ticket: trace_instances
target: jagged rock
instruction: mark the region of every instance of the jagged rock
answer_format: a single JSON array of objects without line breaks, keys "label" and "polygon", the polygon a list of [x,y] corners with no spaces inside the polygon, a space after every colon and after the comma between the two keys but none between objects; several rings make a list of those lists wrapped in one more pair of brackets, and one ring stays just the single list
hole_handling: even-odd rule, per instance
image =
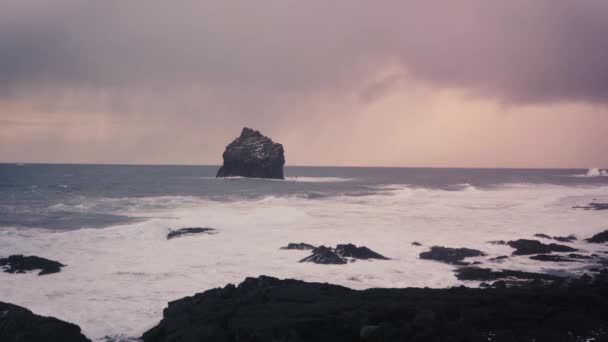
[{"label": "jagged rock", "polygon": [[0,341],[5,342],[85,342],[90,340],[85,337],[78,326],[52,317],[46,317],[37,315],[25,308],[8,303],[0,302]]},{"label": "jagged rock", "polygon": [[324,246],[319,246],[313,250],[311,255],[299,261],[302,262],[311,262],[319,264],[346,264],[347,260],[341,257],[331,248]]},{"label": "jagged rock", "polygon": [[585,206],[574,206],[573,208],[589,210],[608,210],[608,203],[602,203],[592,202]]},{"label": "jagged rock", "polygon": [[545,254],[553,252],[576,252],[577,250],[568,246],[551,243],[552,244],[544,244],[537,240],[520,239],[515,241],[510,241],[506,244],[511,247],[517,249],[511,254],[516,255]]},{"label": "jagged rock", "polygon": [[603,243],[608,242],[608,230],[606,230],[604,231],[594,235],[593,237],[586,239],[587,242],[596,243]]},{"label": "jagged rock", "polygon": [[433,246],[430,251],[420,253],[419,256],[421,259],[432,260],[443,262],[451,264],[464,266],[469,265],[469,263],[461,261],[468,257],[486,256],[486,254],[482,251],[466,248],[451,248],[439,246]]},{"label": "jagged rock", "polygon": [[280,248],[282,249],[289,250],[312,250],[316,248],[315,246],[305,243],[290,243],[286,246]]},{"label": "jagged rock", "polygon": [[577,260],[575,260],[558,255],[544,254],[541,254],[530,257],[530,259],[539,261],[554,262],[577,262]]},{"label": "jagged rock", "polygon": [[488,268],[472,267],[462,267],[454,270],[454,271],[458,280],[485,281],[512,278],[516,278],[522,280],[544,280],[553,281],[563,279],[560,277],[546,274],[511,270],[498,270],[496,271]]},{"label": "jagged rock", "polygon": [[11,273],[26,273],[27,271],[40,270],[39,275],[45,275],[60,272],[61,268],[65,266],[59,262],[35,256],[12,255],[7,258],[0,258],[0,268],[3,268],[4,272]]},{"label": "jagged rock", "polygon": [[216,230],[212,228],[192,227],[188,227],[190,228],[183,228],[175,230],[171,230],[167,235],[167,240],[179,237],[188,235],[201,234],[214,234]]},{"label": "jagged rock", "polygon": [[236,176],[256,178],[284,179],[283,168],[285,162],[283,145],[274,142],[269,138],[263,135],[258,131],[245,127],[242,131],[241,135],[229,144],[226,148],[223,154],[223,165],[218,171],[216,177],[223,177]]},{"label": "jagged rock", "polygon": [[411,245],[416,246],[422,246],[422,244],[418,242],[414,241],[416,242],[412,242]]},{"label": "jagged rock", "polygon": [[599,275],[592,280],[586,279],[571,287],[541,286],[507,287],[505,282],[495,282],[490,289],[455,288],[447,289],[410,288],[404,289],[372,289],[358,291],[336,285],[277,279],[264,276],[248,278],[238,286],[231,285],[201,293],[169,303],[159,324],[142,335],[144,342],[195,341],[287,341],[310,342],[326,341],[339,342],[366,341],[495,341],[499,342],[514,341],[583,341],[592,337],[597,341],[605,341],[608,334],[608,292]]},{"label": "jagged rock", "polygon": [[335,250],[338,255],[344,258],[352,258],[365,260],[368,259],[376,259],[386,260],[390,259],[379,254],[364,246],[358,247],[353,244],[338,244]]}]

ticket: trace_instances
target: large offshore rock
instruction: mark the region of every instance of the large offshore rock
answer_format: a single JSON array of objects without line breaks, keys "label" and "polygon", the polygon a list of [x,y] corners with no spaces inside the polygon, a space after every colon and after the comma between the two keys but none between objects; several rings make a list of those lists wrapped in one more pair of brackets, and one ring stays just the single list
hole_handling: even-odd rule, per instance
[{"label": "large offshore rock", "polygon": [[274,142],[269,138],[263,135],[258,131],[245,127],[242,131],[241,135],[229,144],[226,148],[223,154],[223,165],[218,171],[216,177],[225,177],[236,176],[256,178],[284,179],[283,168],[285,162],[283,145]]},{"label": "large offshore rock", "polygon": [[35,270],[40,270],[39,275],[45,275],[60,272],[61,268],[65,266],[59,262],[36,256],[12,255],[6,258],[0,258],[0,270],[9,273],[24,273]]},{"label": "large offshore rock", "polygon": [[74,324],[62,321],[56,318],[40,316],[33,313],[29,310],[22,307],[7,303],[0,302],[0,341],[5,342],[81,342],[90,341],[81,332],[80,327]]}]

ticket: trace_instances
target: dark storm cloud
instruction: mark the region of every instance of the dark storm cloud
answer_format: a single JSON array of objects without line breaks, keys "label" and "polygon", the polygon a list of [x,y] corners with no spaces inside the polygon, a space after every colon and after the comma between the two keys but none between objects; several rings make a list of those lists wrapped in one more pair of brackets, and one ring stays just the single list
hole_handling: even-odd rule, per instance
[{"label": "dark storm cloud", "polygon": [[27,95],[28,90],[58,87],[103,89],[120,88],[132,89],[198,86],[236,100],[255,91],[270,96],[286,93],[303,94],[320,91],[349,91],[365,87],[359,98],[368,102],[380,96],[399,78],[390,76],[367,87],[373,74],[387,67],[400,66],[409,76],[435,85],[462,88],[470,92],[517,103],[540,103],[558,101],[606,102],[608,94],[608,2],[603,0],[463,1],[309,1],[167,1],[5,0],[0,5],[0,93]]}]

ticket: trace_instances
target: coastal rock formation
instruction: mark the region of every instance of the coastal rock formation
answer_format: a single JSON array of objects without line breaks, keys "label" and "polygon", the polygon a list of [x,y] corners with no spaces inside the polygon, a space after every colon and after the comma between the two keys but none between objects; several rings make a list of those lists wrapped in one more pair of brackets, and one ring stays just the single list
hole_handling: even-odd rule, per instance
[{"label": "coastal rock formation", "polygon": [[229,144],[226,148],[223,154],[223,165],[218,171],[216,177],[223,177],[236,176],[256,178],[284,179],[283,168],[285,162],[283,145],[274,142],[269,138],[263,135],[258,131],[245,127],[242,131],[241,135]]},{"label": "coastal rock formation", "polygon": [[516,270],[493,270],[488,268],[472,267],[462,267],[454,270],[454,271],[458,280],[468,280],[485,281],[512,278],[520,280],[540,280],[553,281],[562,280],[563,278],[547,274],[520,271]]},{"label": "coastal rock formation", "polygon": [[552,237],[546,234],[535,234],[534,237],[544,238],[547,239],[552,239],[561,242],[572,242],[577,240],[577,238],[575,235],[571,234],[567,236],[554,236]]},{"label": "coastal rock formation", "polygon": [[337,285],[278,279],[265,276],[248,278],[238,286],[229,285],[170,302],[160,323],[142,335],[143,342],[196,341],[296,341],[300,342],[405,341],[415,342],[428,341],[536,341],[540,342],[596,340],[604,342],[608,334],[608,295],[605,276],[589,277],[565,286],[543,285],[508,288],[503,284],[502,288],[477,289],[467,288],[436,289],[422,288],[353,290]]},{"label": "coastal rock formation", "polygon": [[547,254],[553,252],[576,252],[577,250],[571,247],[557,244],[553,243],[549,244],[544,244],[537,240],[519,239],[520,240],[510,241],[506,244],[511,247],[516,249],[511,255],[519,255],[542,254]]},{"label": "coastal rock formation", "polygon": [[359,247],[350,243],[348,244],[338,244],[335,249],[330,247],[322,246],[313,249],[311,255],[301,260],[300,262],[313,262],[319,264],[345,264],[349,262],[355,262],[357,259],[364,260],[372,259],[387,260],[390,259],[364,246]]},{"label": "coastal rock formation", "polygon": [[450,264],[464,266],[471,264],[466,262],[461,261],[469,257],[485,256],[486,254],[482,251],[466,248],[451,248],[439,246],[433,246],[429,251],[420,253],[419,256],[421,259],[432,260],[443,262]]},{"label": "coastal rock formation", "polygon": [[316,248],[315,246],[305,243],[290,243],[286,246],[280,248],[282,249],[287,250],[312,250]]},{"label": "coastal rock formation", "polygon": [[7,303],[0,302],[0,341],[5,342],[47,342],[51,341],[72,342],[83,342],[90,341],[81,333],[81,329],[76,325],[62,321],[52,317],[46,317],[37,315],[22,307]]},{"label": "coastal rock formation", "polygon": [[604,231],[594,235],[593,237],[586,239],[587,242],[594,243],[603,243],[608,242],[608,230],[606,230]]},{"label": "coastal rock formation", "polygon": [[211,228],[193,227],[188,227],[190,228],[183,228],[175,230],[171,230],[167,235],[167,240],[183,236],[198,234],[213,234],[215,233],[215,229]]},{"label": "coastal rock formation", "polygon": [[585,206],[574,206],[573,208],[577,209],[592,210],[608,210],[608,203],[602,203],[592,202]]},{"label": "coastal rock formation", "polygon": [[0,258],[0,268],[3,268],[4,272],[11,273],[24,273],[35,270],[40,270],[39,275],[45,275],[60,272],[61,268],[65,266],[59,262],[35,256],[12,255],[7,258]]}]

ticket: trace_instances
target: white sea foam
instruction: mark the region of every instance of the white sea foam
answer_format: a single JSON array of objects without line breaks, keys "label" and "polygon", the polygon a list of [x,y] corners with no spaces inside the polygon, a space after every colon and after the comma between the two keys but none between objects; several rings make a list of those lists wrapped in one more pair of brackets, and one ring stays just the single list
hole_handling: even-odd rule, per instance
[{"label": "white sea foam", "polygon": [[585,174],[581,174],[573,175],[573,177],[604,177],[608,176],[608,171],[603,169],[597,168],[589,168]]},{"label": "white sea foam", "polygon": [[[463,284],[454,277],[451,265],[418,259],[418,254],[433,245],[476,248],[487,252],[489,256],[510,255],[512,249],[506,246],[486,244],[490,240],[506,240],[532,237],[536,232],[562,236],[573,233],[584,239],[606,228],[604,212],[571,209],[575,205],[584,204],[593,200],[608,201],[608,187],[576,187],[518,184],[491,190],[482,190],[463,185],[460,191],[439,190],[393,185],[376,195],[324,197],[311,199],[299,197],[271,197],[233,202],[216,202],[198,198],[173,196],[100,200],[89,207],[130,205],[127,213],[152,218],[144,222],[102,229],[86,229],[62,232],[32,229],[0,229],[0,250],[5,254],[37,255],[57,260],[68,265],[60,273],[44,276],[0,273],[0,300],[22,305],[39,314],[50,315],[78,324],[89,337],[99,339],[106,335],[124,334],[136,336],[157,323],[167,302],[211,288],[240,282],[247,276],[265,275],[339,284],[354,288],[423,286],[442,287]],[[366,261],[334,266],[298,263],[309,252],[279,250],[289,242],[332,245],[348,242],[366,246],[392,259],[387,261]],[[581,263],[541,263],[525,257],[513,257],[501,264],[484,263],[486,267],[512,268],[535,271],[579,272]],[[193,226],[213,227],[219,230],[217,235],[194,235],[166,241],[167,229]],[[586,252],[596,252],[606,247],[577,242],[572,245]],[[413,241],[423,243],[423,247],[410,246]]]}]

